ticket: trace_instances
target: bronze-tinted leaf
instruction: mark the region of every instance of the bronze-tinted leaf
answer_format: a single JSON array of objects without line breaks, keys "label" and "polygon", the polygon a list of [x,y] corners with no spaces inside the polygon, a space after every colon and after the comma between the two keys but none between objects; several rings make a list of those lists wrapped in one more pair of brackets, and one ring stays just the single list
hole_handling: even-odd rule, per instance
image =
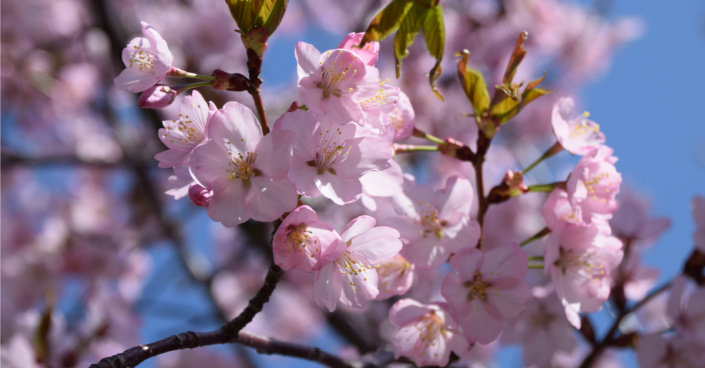
[{"label": "bronze-tinted leaf", "polygon": [[458,75],[464,92],[471,103],[477,119],[478,119],[482,116],[484,112],[488,110],[490,106],[490,97],[483,76],[477,71],[467,66],[469,54],[466,50],[462,57],[458,62]]}]

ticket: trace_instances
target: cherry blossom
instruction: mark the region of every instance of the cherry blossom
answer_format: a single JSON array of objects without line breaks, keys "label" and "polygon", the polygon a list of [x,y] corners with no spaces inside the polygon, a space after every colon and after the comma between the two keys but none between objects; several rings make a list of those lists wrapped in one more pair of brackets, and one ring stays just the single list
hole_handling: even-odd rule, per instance
[{"label": "cherry blossom", "polygon": [[558,296],[563,302],[570,321],[575,325],[579,326],[579,319],[576,320],[577,311],[586,312],[597,312],[601,307],[603,302],[609,297],[611,284],[610,273],[622,260],[622,244],[620,240],[610,235],[608,225],[595,223],[588,226],[579,226],[568,228],[550,234],[547,240],[544,258],[544,272],[551,275]]},{"label": "cherry blossom", "polygon": [[386,124],[391,126],[394,131],[394,140],[397,141],[405,139],[411,136],[414,126],[415,113],[408,97],[404,92],[399,92],[399,97],[392,111],[387,114],[382,115],[385,120]]},{"label": "cherry blossom", "polygon": [[498,247],[486,252],[472,248],[467,248],[453,256],[449,262],[454,272],[447,275],[443,281],[440,292],[448,302],[452,311],[459,321],[466,339],[471,343],[489,344],[497,338],[502,330],[503,322],[516,317],[525,309],[526,304],[532,297],[529,288],[524,284],[523,279],[528,268],[528,256],[516,243]]},{"label": "cherry blossom", "polygon": [[668,218],[660,217],[649,217],[649,205],[647,201],[632,190],[626,190],[620,191],[619,206],[610,222],[611,229],[614,235],[632,243],[644,246],[654,241],[665,231],[670,227],[671,222]]},{"label": "cherry blossom", "polygon": [[633,300],[640,300],[645,297],[655,284],[658,279],[660,272],[655,268],[646,266],[641,263],[640,256],[641,256],[636,250],[632,249],[628,258],[623,263],[625,262],[623,279],[624,285],[624,293],[627,298]]},{"label": "cherry blossom", "polygon": [[341,49],[346,49],[356,54],[367,65],[374,66],[378,59],[378,55],[380,47],[379,43],[375,41],[367,42],[364,46],[360,47],[359,46],[364,36],[364,32],[359,33],[350,33],[346,35],[336,48]]},{"label": "cherry blossom", "polygon": [[419,186],[409,180],[405,184],[405,193],[394,197],[395,205],[398,215],[384,221],[397,229],[402,233],[402,240],[405,245],[401,254],[410,262],[420,267],[435,268],[447,261],[451,254],[458,251],[464,247],[474,247],[479,239],[480,233],[479,224],[469,218],[474,192],[472,186],[468,180],[458,177],[452,177],[447,180],[444,190],[434,191],[430,186]]},{"label": "cherry blossom", "polygon": [[164,79],[172,67],[173,57],[166,42],[154,28],[145,22],[141,22],[142,27],[142,31],[145,37],[139,37],[132,39],[122,53],[122,60],[126,68],[114,81],[118,88],[126,90],[133,93],[142,92]]},{"label": "cherry blossom", "polygon": [[194,149],[189,159],[191,173],[199,184],[213,192],[207,210],[210,217],[226,226],[234,226],[244,222],[251,218],[260,221],[272,221],[278,218],[285,212],[293,210],[297,203],[297,193],[286,177],[292,133],[284,131],[274,131],[263,137],[258,121],[250,109],[236,102],[230,102],[214,114],[208,126],[207,135],[209,139]]},{"label": "cherry blossom", "polygon": [[377,299],[386,299],[396,295],[403,295],[411,288],[414,278],[415,271],[415,266],[407,261],[402,255],[397,255],[391,259],[378,265],[377,271],[379,282],[378,288],[379,292]]},{"label": "cherry blossom", "polygon": [[577,226],[585,226],[580,207],[573,207],[568,197],[568,193],[564,190],[557,188],[552,191],[546,200],[545,204],[541,209],[541,213],[545,222],[547,227],[552,231],[560,231],[566,228]]},{"label": "cherry blossom", "polygon": [[685,337],[677,337],[669,339],[659,334],[649,334],[644,336],[640,337],[637,349],[637,359],[640,367],[647,368],[689,368],[699,366],[705,358],[705,345],[701,340]]},{"label": "cherry blossom", "polygon": [[213,103],[207,103],[198,91],[193,91],[191,95],[183,97],[180,108],[178,118],[173,120],[166,120],[162,122],[164,128],[160,128],[158,132],[159,138],[169,148],[154,157],[159,161],[159,167],[166,168],[178,166],[186,163],[189,155],[195,147],[204,141],[207,137],[207,131],[208,123],[211,117],[217,110]]},{"label": "cherry blossom", "polygon": [[419,366],[433,365],[438,366],[447,366],[451,351],[460,352],[468,348],[468,344],[451,314],[446,303],[436,303],[422,304],[412,299],[401,299],[392,306],[389,312],[389,319],[391,323],[398,327],[391,339],[394,349],[395,360],[405,356],[412,359]]},{"label": "cherry blossom", "polygon": [[572,118],[574,104],[573,99],[569,97],[565,97],[559,99],[553,107],[552,120],[553,131],[562,147],[569,152],[573,154],[583,155],[587,154],[601,146],[605,142],[605,137],[603,133],[599,131],[599,125],[588,119],[589,115],[586,111],[582,116]]},{"label": "cherry blossom", "polygon": [[675,278],[672,284],[671,291],[667,304],[667,314],[673,322],[675,326],[683,335],[694,336],[700,340],[705,342],[705,287],[691,285],[687,278],[681,275]]},{"label": "cherry blossom", "polygon": [[590,223],[595,215],[608,219],[617,208],[616,195],[619,191],[622,180],[621,175],[613,165],[618,159],[612,155],[613,150],[606,146],[602,146],[597,149],[585,155],[578,163],[572,172],[567,182],[567,191],[571,204],[575,207],[579,207],[583,217],[583,222]]},{"label": "cherry blossom", "polygon": [[358,136],[357,125],[351,123],[343,125],[338,124],[326,117],[322,117],[306,111],[295,111],[284,114],[275,124],[274,131],[294,131],[295,138],[292,143],[293,155],[289,169],[289,178],[299,192],[307,197],[317,197],[322,195],[341,205],[358,200],[362,194],[361,177],[372,170],[384,170],[390,167],[389,161],[392,156],[391,147],[374,136]]},{"label": "cherry blossom", "polygon": [[388,104],[391,109],[396,98],[393,93],[396,89],[385,88],[380,83],[377,69],[366,64],[365,60],[370,60],[367,56],[363,59],[355,52],[344,49],[329,50],[322,54],[312,45],[300,41],[296,47],[296,52],[299,92],[300,102],[305,105],[313,112],[320,115],[327,115],[335,121],[341,124],[353,122],[363,126],[363,108],[360,103],[379,105]]},{"label": "cherry blossom", "polygon": [[527,303],[526,309],[517,320],[513,322],[507,334],[502,335],[503,340],[520,343],[523,348],[522,352],[524,365],[543,367],[548,366],[556,351],[572,352],[577,346],[577,340],[574,333],[574,329],[565,317],[564,308],[553,292],[553,288],[546,288],[536,287],[531,290],[534,298]]},{"label": "cherry blossom", "polygon": [[329,225],[319,221],[316,213],[310,206],[301,206],[290,213],[278,228],[272,243],[275,263],[285,270],[297,269],[306,272],[311,272],[318,268],[322,248],[326,249],[341,238]]},{"label": "cherry blossom", "polygon": [[324,265],[316,272],[314,287],[314,300],[320,305],[326,306],[329,311],[334,311],[338,302],[344,305],[357,308],[364,308],[370,300],[375,299],[379,293],[378,288],[378,278],[375,266],[392,258],[398,253],[402,246],[399,236],[399,232],[392,228],[381,226],[375,227],[376,220],[369,216],[361,216],[352,220],[343,230],[340,235],[341,239],[322,251],[320,260]]},{"label": "cherry blossom", "polygon": [[140,96],[138,102],[138,106],[142,108],[146,108],[159,109],[171,105],[179,93],[179,89],[173,89],[165,85],[157,84],[145,90]]}]

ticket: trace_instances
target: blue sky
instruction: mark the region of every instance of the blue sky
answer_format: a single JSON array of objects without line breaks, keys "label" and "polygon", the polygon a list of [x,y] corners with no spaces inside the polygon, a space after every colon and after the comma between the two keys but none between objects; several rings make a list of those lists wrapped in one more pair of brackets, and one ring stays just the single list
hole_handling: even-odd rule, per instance
[{"label": "blue sky", "polygon": [[614,148],[619,161],[616,166],[623,174],[624,182],[651,198],[653,214],[669,217],[673,225],[654,247],[645,254],[645,262],[661,269],[664,277],[679,272],[683,260],[692,249],[692,234],[695,229],[690,210],[690,201],[695,194],[705,195],[705,120],[699,108],[704,103],[705,91],[699,90],[705,80],[705,2],[693,0],[667,2],[639,1],[614,1],[611,9],[613,15],[634,15],[644,20],[646,28],[642,37],[618,51],[608,72],[596,82],[589,85],[583,96],[584,106],[600,124],[607,137],[607,143]]}]

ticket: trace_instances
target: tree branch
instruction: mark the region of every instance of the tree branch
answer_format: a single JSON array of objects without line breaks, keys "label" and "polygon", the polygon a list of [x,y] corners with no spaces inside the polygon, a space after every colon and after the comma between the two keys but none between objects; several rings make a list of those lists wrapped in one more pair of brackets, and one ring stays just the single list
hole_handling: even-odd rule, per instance
[{"label": "tree branch", "polygon": [[[191,331],[175,335],[148,345],[142,345],[129,349],[122,353],[103,359],[97,364],[90,365],[94,368],[114,368],[133,367],[154,356],[176,350],[217,344],[232,343],[244,341],[254,341],[261,344],[264,338],[259,337],[256,339],[251,337],[247,334],[241,338],[240,333],[242,328],[252,321],[255,315],[262,310],[263,306],[269,299],[283,273],[280,267],[272,263],[267,274],[263,285],[257,293],[249,302],[247,307],[235,318],[216,331],[201,333],[191,332]],[[320,354],[311,352],[308,356],[320,358]],[[249,346],[246,342],[242,345]],[[271,351],[278,352],[276,349]]]},{"label": "tree branch", "polygon": [[280,341],[241,330],[233,340],[230,330],[225,326],[215,331],[199,333],[190,331],[178,334],[150,344],[135,346],[119,354],[103,359],[98,364],[93,364],[88,368],[121,368],[134,367],[152,357],[176,350],[189,349],[217,344],[234,343],[256,349],[259,353],[280,355],[296,357],[321,363],[330,367],[351,368],[357,366],[317,348],[286,342]]}]

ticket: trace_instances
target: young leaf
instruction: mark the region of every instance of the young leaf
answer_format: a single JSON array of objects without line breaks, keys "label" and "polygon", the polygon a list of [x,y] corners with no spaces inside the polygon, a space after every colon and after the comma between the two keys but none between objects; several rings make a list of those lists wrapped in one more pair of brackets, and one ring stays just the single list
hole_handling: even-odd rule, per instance
[{"label": "young leaf", "polygon": [[443,54],[445,37],[445,30],[442,11],[438,0],[393,0],[372,19],[361,42],[361,46],[370,41],[380,41],[396,30],[398,31],[395,37],[394,45],[397,79],[401,73],[401,61],[408,53],[408,49],[413,43],[415,37],[419,31],[423,32],[429,52],[437,60],[429,74],[429,80],[433,91],[441,100],[443,99],[435,86],[435,81],[440,77],[441,71],[440,66]]},{"label": "young leaf", "polygon": [[512,81],[516,72],[516,70],[526,54],[526,50],[524,48],[524,43],[528,37],[528,32],[524,31],[519,36],[516,43],[503,77],[503,84],[510,84]]},{"label": "young leaf", "polygon": [[272,35],[279,25],[283,17],[288,5],[288,0],[265,0],[258,17],[257,25],[265,27],[267,31],[268,36]]},{"label": "young leaf", "polygon": [[442,71],[440,65],[443,57],[445,37],[445,31],[443,13],[440,5],[436,5],[428,11],[422,27],[422,30],[429,53],[436,59],[436,62],[429,73],[429,82],[432,90],[439,99],[443,100],[443,98],[437,89],[435,82],[440,76]]},{"label": "young leaf", "polygon": [[458,74],[463,90],[471,103],[477,119],[478,119],[482,116],[484,112],[488,110],[490,106],[490,99],[486,84],[481,74],[467,65],[469,57],[469,53],[465,50],[462,57],[458,62]]},{"label": "young leaf", "polygon": [[263,0],[225,0],[230,10],[232,16],[242,33],[246,33],[255,26],[255,22],[265,1]]},{"label": "young leaf", "polygon": [[399,28],[400,25],[406,14],[414,4],[414,0],[394,0],[388,5],[373,18],[370,23],[361,42],[361,46],[370,41],[379,41],[387,37],[392,32]]},{"label": "young leaf", "polygon": [[401,74],[401,60],[408,55],[408,49],[413,43],[415,37],[421,29],[425,19],[426,13],[426,9],[415,3],[414,3],[404,17],[400,24],[399,28],[394,40],[395,61],[397,78],[399,78]]}]

